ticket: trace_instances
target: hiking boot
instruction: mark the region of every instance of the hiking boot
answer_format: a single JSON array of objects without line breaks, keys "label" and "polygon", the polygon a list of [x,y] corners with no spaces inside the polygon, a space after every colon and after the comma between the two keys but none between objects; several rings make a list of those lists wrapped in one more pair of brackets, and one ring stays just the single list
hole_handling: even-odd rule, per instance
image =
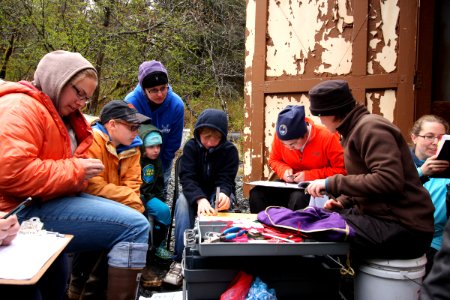
[{"label": "hiking boot", "polygon": [[142,287],[146,288],[159,287],[162,285],[162,280],[159,274],[154,270],[154,266],[147,266],[143,269],[141,277],[141,283]]},{"label": "hiking boot", "polygon": [[169,270],[165,276],[163,280],[166,283],[176,286],[181,286],[183,279],[182,268],[181,263],[175,262],[174,260],[171,265]]},{"label": "hiking boot", "polygon": [[82,293],[83,289],[86,279],[80,274],[71,273],[69,286],[67,290],[67,299],[70,300],[79,300]]}]

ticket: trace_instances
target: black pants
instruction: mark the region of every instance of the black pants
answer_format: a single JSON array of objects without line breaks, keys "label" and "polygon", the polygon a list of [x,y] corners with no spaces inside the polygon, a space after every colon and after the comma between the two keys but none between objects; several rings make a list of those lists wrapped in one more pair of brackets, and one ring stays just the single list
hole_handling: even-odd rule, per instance
[{"label": "black pants", "polygon": [[360,213],[356,208],[342,210],[339,212],[341,215],[356,232],[356,236],[350,240],[349,239],[352,255],[356,258],[404,259],[412,259],[417,258],[425,254],[432,240],[433,233],[425,233],[406,228],[397,222],[389,221]]},{"label": "black pants", "polygon": [[69,290],[78,291],[82,299],[98,299],[96,300],[106,299],[106,295],[108,272],[108,264],[107,251],[92,251],[86,252],[74,253],[72,264],[72,270]]},{"label": "black pants", "polygon": [[286,207],[292,210],[296,210],[305,208],[309,203],[310,199],[310,195],[305,194],[303,190],[294,189],[286,188],[279,188],[260,186],[255,186],[250,192],[250,213],[258,213],[261,211],[265,210],[266,207],[271,206],[281,206]]},{"label": "black pants", "polygon": [[63,253],[57,258],[41,278],[35,285],[0,285],[0,299],[5,300],[14,300],[18,299],[23,300],[61,300],[65,299],[66,284],[68,280],[69,272],[68,268],[67,255]]}]

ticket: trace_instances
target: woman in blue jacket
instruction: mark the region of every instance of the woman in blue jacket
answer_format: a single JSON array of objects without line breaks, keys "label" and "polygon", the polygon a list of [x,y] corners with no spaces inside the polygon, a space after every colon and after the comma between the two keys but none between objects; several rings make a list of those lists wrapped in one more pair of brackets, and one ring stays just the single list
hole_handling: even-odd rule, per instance
[{"label": "woman in blue jacket", "polygon": [[166,187],[171,174],[172,165],[175,154],[181,145],[184,122],[184,105],[182,99],[174,92],[168,82],[168,74],[166,69],[162,63],[155,60],[143,62],[139,68],[138,80],[139,82],[135,89],[126,96],[125,101],[133,107],[140,113],[151,118],[151,122],[161,131],[163,143],[161,149],[161,156],[164,175],[164,183]]},{"label": "woman in blue jacket", "polygon": [[435,208],[434,215],[434,233],[432,242],[426,254],[427,260],[426,271],[428,273],[432,266],[434,257],[437,251],[441,249],[443,231],[447,221],[447,209],[446,205],[447,185],[450,184],[450,178],[440,178],[439,173],[446,170],[449,166],[449,162],[445,160],[436,160],[436,153],[439,141],[443,135],[447,133],[449,129],[449,124],[443,119],[434,115],[424,115],[415,122],[411,130],[411,139],[414,145],[411,151],[420,178],[424,186],[429,192]]}]

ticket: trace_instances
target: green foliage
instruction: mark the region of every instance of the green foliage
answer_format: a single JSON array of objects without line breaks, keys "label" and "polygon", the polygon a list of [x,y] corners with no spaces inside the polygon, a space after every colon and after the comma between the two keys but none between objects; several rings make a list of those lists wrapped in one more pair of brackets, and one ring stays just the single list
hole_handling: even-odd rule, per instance
[{"label": "green foliage", "polygon": [[195,121],[195,116],[208,106],[225,110],[230,115],[230,128],[235,131],[243,127],[243,106],[245,7],[245,0],[193,0],[189,1],[171,0],[38,0],[2,0],[0,7],[0,49],[2,56],[0,63],[0,77],[13,81],[24,79],[32,80],[35,67],[42,56],[47,52],[59,49],[81,52],[98,70],[100,79],[98,88],[92,102],[85,111],[91,114],[97,114],[105,103],[113,99],[123,99],[137,84],[138,67],[143,61],[155,59],[164,63],[169,72],[170,82],[174,89],[183,99],[187,99],[186,125],[191,126]]}]

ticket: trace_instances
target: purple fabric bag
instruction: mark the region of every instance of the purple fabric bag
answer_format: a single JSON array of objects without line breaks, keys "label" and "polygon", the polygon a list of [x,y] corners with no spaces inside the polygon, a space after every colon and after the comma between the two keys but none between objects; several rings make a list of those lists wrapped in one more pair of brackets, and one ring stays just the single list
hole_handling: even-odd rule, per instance
[{"label": "purple fabric bag", "polygon": [[303,233],[312,238],[319,241],[345,241],[350,237],[355,237],[354,229],[349,226],[344,218],[339,213],[327,211],[321,208],[309,206],[304,209],[294,211],[284,207],[271,206],[260,212],[257,217],[260,222],[266,225],[281,228],[292,230]]}]

